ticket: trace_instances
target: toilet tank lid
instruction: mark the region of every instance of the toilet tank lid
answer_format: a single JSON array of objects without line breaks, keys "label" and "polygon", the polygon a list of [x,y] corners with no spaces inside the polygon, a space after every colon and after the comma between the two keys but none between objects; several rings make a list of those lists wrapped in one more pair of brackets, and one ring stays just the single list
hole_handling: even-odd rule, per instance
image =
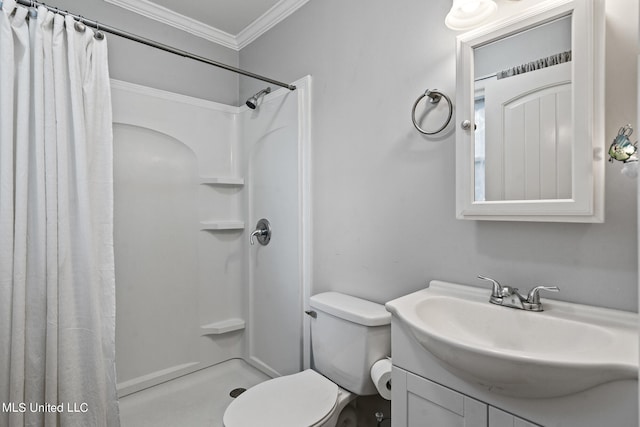
[{"label": "toilet tank lid", "polygon": [[383,305],[348,295],[336,292],[326,292],[315,295],[310,298],[310,306],[315,309],[340,318],[349,321],[366,326],[378,326],[391,324],[391,314],[387,311]]}]

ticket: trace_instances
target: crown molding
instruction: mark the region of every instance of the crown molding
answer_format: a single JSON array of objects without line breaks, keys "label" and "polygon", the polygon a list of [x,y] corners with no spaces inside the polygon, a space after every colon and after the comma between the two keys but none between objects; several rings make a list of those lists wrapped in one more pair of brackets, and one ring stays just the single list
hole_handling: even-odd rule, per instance
[{"label": "crown molding", "polygon": [[254,21],[237,35],[233,35],[189,17],[177,13],[167,8],[154,3],[148,0],[103,0],[106,2],[120,7],[148,18],[176,28],[207,40],[238,51],[246,46],[305,4],[308,0],[281,0],[266,12]]},{"label": "crown molding", "polygon": [[243,48],[293,13],[310,0],[281,0],[277,3],[261,16],[254,21],[238,34],[236,38],[238,44],[239,50]]},{"label": "crown molding", "polygon": [[186,32],[232,49],[238,50],[238,45],[235,36],[191,18],[177,13],[169,9],[154,3],[148,0],[103,0],[106,2],[123,8],[148,18],[171,26]]}]

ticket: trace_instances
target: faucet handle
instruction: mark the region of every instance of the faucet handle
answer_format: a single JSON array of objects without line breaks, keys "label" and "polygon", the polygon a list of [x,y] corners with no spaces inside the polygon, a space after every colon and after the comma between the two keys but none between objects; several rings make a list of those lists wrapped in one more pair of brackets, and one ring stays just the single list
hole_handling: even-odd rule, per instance
[{"label": "faucet handle", "polygon": [[477,278],[483,280],[488,281],[492,283],[492,291],[490,301],[495,303],[499,303],[501,301],[503,294],[503,288],[501,284],[497,281],[491,278],[479,275],[478,274]]},{"label": "faucet handle", "polygon": [[558,292],[560,289],[556,286],[536,286],[528,293],[527,302],[531,304],[539,304],[540,302],[539,292],[542,290],[549,291]]},{"label": "faucet handle", "polygon": [[535,286],[529,293],[527,299],[523,304],[524,308],[531,311],[543,311],[543,307],[540,301],[539,293],[541,290],[557,292],[560,290],[557,286]]}]

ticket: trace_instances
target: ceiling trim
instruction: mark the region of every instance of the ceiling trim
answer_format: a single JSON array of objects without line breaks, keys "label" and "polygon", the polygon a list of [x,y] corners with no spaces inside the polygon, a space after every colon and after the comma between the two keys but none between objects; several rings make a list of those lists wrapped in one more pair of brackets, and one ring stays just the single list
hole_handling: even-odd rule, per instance
[{"label": "ceiling trim", "polygon": [[254,21],[238,34],[236,37],[239,49],[242,49],[267,31],[290,15],[310,0],[281,0],[277,3],[261,16]]},{"label": "ceiling trim", "polygon": [[232,49],[238,50],[238,44],[235,37],[230,34],[191,18],[177,13],[169,9],[146,0],[103,0],[110,3],[148,18],[171,26],[197,36]]},{"label": "ceiling trim", "polygon": [[154,3],[148,0],[103,0],[106,2],[123,8],[148,18],[168,25],[226,47],[238,51],[249,44],[271,28],[294,12],[310,0],[281,0],[261,16],[254,21],[237,35],[233,35],[197,20],[175,12],[165,7]]}]

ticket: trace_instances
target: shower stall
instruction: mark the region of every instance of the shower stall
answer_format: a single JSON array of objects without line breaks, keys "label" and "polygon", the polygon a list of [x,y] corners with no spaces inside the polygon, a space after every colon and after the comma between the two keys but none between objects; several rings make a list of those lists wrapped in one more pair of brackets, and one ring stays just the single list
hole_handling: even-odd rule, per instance
[{"label": "shower stall", "polygon": [[[114,135],[116,310],[116,347],[119,397],[128,396],[157,385],[200,371],[213,366],[217,372],[251,371],[249,382],[299,371],[309,365],[304,343],[308,340],[304,306],[310,287],[310,76],[294,82],[298,90],[264,90],[251,99],[254,108],[230,106],[112,80]],[[269,243],[251,245],[249,239],[258,221],[265,218],[273,228]]]}]

